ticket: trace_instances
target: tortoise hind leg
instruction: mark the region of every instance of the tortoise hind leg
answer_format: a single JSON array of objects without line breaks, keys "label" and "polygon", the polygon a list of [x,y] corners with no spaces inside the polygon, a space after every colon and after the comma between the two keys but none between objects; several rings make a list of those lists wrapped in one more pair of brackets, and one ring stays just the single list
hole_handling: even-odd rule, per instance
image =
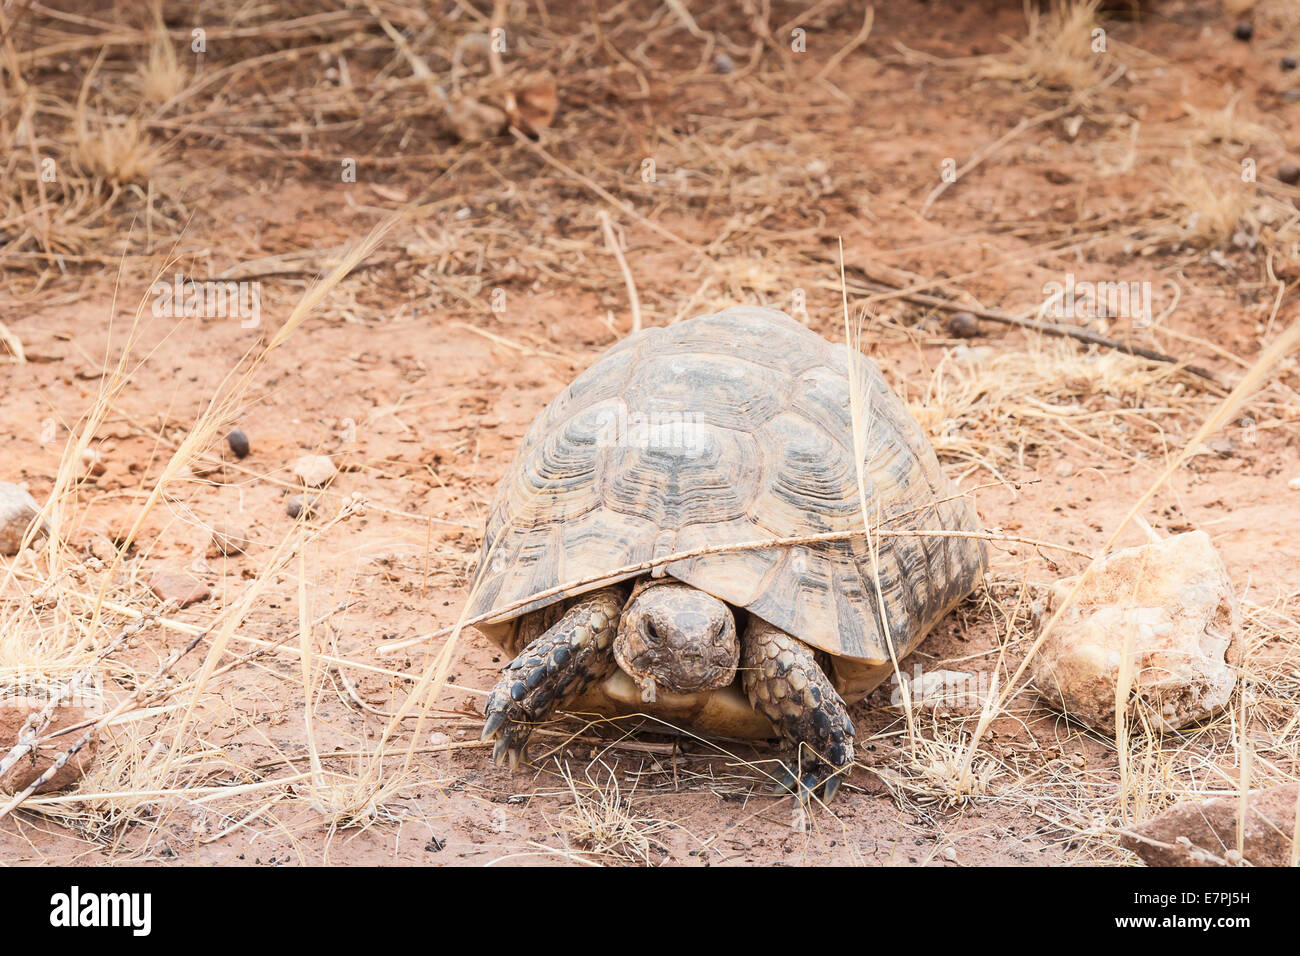
[{"label": "tortoise hind leg", "polygon": [[590,684],[609,675],[617,667],[612,648],[624,599],[618,588],[608,588],[581,597],[564,612],[557,622],[525,647],[502,671],[502,677],[489,695],[485,707],[485,722],[481,740],[497,739],[492,758],[497,765],[507,759],[513,771],[523,754],[535,723],[546,720],[556,708],[581,694]]},{"label": "tortoise hind leg", "polygon": [[771,720],[795,754],[781,784],[795,790],[804,801],[821,785],[825,800],[830,801],[853,763],[855,729],[843,701],[827,675],[817,663],[811,647],[752,615],[742,643],[742,682],[752,705]]}]

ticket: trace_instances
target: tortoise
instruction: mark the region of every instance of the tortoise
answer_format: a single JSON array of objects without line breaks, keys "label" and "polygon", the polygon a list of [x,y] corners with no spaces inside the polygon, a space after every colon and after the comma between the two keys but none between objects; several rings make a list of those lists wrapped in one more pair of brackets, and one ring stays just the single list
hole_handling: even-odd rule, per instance
[{"label": "tortoise", "polygon": [[[483,740],[496,739],[493,760],[516,768],[535,725],[559,710],[613,715],[646,714],[678,726],[718,736],[783,739],[790,756],[779,779],[803,798],[833,796],[854,757],[855,728],[846,709],[893,673],[895,665],[981,580],[987,556],[977,535],[974,510],[955,490],[918,425],[869,358],[828,341],[777,309],[744,306],[634,333],[609,349],[536,417],[497,492],[471,586],[469,612],[485,635],[513,656],[486,701]],[[869,522],[884,530],[940,533],[874,537],[843,534],[864,528],[864,503]],[[850,355],[859,390],[856,415],[850,393]],[[855,419],[863,468],[855,466]]]}]

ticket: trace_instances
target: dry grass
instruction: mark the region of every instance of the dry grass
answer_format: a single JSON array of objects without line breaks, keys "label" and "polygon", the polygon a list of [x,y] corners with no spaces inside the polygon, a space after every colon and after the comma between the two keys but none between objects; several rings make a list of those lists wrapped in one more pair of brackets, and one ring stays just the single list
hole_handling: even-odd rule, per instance
[{"label": "dry grass", "polygon": [[[111,561],[80,561],[68,545],[69,533],[78,523],[79,489],[85,453],[113,407],[129,388],[133,346],[147,302],[142,301],[128,330],[116,365],[103,377],[97,399],[65,447],[58,475],[41,514],[49,530],[41,552],[27,551],[7,567],[0,581],[0,663],[0,688],[69,699],[102,716],[96,721],[110,746],[80,787],[81,797],[65,812],[67,801],[57,798],[28,799],[23,806],[48,814],[100,842],[111,841],[127,822],[159,814],[158,799],[211,789],[203,783],[225,775],[243,776],[239,765],[195,736],[194,717],[215,690],[209,683],[250,662],[249,655],[226,655],[232,639],[276,574],[335,525],[363,509],[354,501],[316,529],[297,529],[271,552],[261,573],[239,600],[221,609],[199,634],[209,639],[205,660],[179,688],[171,674],[184,653],[164,657],[165,643],[148,671],[123,652],[123,635],[149,631],[159,612],[143,595],[143,585],[126,560],[133,543],[159,503],[175,498],[174,488],[198,457],[212,446],[242,403],[259,365],[297,330],[327,293],[374,249],[384,234],[380,228],[343,257],[332,273],[309,289],[263,349],[242,368],[234,370],[160,469],[138,508],[124,526]],[[310,803],[332,828],[365,825],[382,815],[384,795],[393,792],[394,783],[324,773],[310,733]],[[300,595],[303,634],[304,706],[309,726],[315,703],[308,639],[311,628],[305,586]],[[229,790],[231,796],[279,791],[297,778],[240,783]],[[140,609],[124,617],[119,607]]]},{"label": "dry grass", "polygon": [[985,63],[979,71],[984,77],[1012,81],[1030,88],[1060,93],[1083,94],[1098,86],[1115,67],[1114,57],[1096,49],[1100,0],[1052,0],[1045,11],[1034,5],[1026,7],[1027,33],[1023,39],[1009,39],[1010,52]]},{"label": "dry grass", "polygon": [[147,182],[163,158],[163,149],[152,142],[149,136],[145,133],[139,120],[133,117],[118,122],[103,116],[84,117],[84,122],[79,126],[76,144],[76,160],[92,175],[106,180],[115,186]]},{"label": "dry grass", "polygon": [[169,102],[180,95],[188,84],[188,71],[180,64],[175,45],[166,28],[163,18],[162,5],[159,1],[153,8],[154,29],[146,60],[140,67],[138,78],[140,96],[143,103],[157,106]]},{"label": "dry grass", "polygon": [[[442,130],[439,90],[489,96],[503,79],[469,56],[489,28],[468,10],[436,23],[415,7],[285,4],[252,9],[222,2],[208,7],[210,52],[200,67],[157,4],[127,12],[111,45],[92,28],[27,11],[33,29],[4,51],[0,144],[9,158],[0,198],[6,241],[0,256],[10,290],[38,296],[70,270],[124,267],[124,296],[185,257],[186,270],[217,275],[243,257],[242,235],[186,230],[194,186],[257,194],[262,181],[337,185],[339,153],[355,154],[370,180],[347,195],[373,219],[380,208],[414,208],[372,260],[381,268],[348,277],[372,243],[304,297],[259,355],[293,342],[309,314],[354,324],[432,312],[451,316],[504,351],[509,383],[530,362],[577,363],[626,332],[628,304],[650,326],[747,300],[791,309],[797,287],[819,332],[845,334],[823,289],[829,274],[805,255],[856,222],[846,244],[917,265],[954,296],[1026,261],[1056,273],[1111,234],[1155,247],[1218,251],[1237,269],[1258,248],[1282,274],[1300,239],[1287,192],[1239,180],[1239,153],[1278,149],[1276,134],[1238,108],[1196,109],[1156,132],[1136,122],[1124,132],[1122,174],[1149,177],[1160,199],[1090,220],[1086,196],[1058,222],[1035,213],[965,231],[946,221],[888,247],[877,236],[913,219],[921,201],[899,207],[844,127],[816,125],[849,102],[850,67],[889,53],[878,24],[864,49],[854,46],[862,11],[833,6],[845,56],[811,96],[797,61],[763,54],[763,30],[684,28],[676,4],[635,4],[570,25],[510,7],[513,67],[555,67],[569,115],[554,136],[457,144]],[[401,670],[360,644],[370,622],[348,620],[339,593],[361,587],[326,559],[351,547],[361,503],[338,498],[317,525],[282,528],[250,565],[249,588],[180,616],[148,595],[138,552],[181,550],[204,490],[190,466],[211,456],[227,422],[262,395],[258,354],[250,355],[182,430],[157,428],[158,452],[113,554],[91,559],[73,548],[99,493],[79,464],[136,386],[135,326],[116,342],[96,396],[72,428],[46,501],[49,542],[5,564],[0,584],[0,688],[60,696],[94,676],[81,700],[104,715],[102,755],[74,792],[30,798],[0,826],[62,825],[117,859],[158,857],[257,832],[294,840],[323,832],[329,851],[364,830],[401,829],[419,816],[411,793],[463,777],[463,766],[422,766],[416,756],[477,747],[474,741],[425,745],[431,728],[476,729],[460,699],[483,689],[455,685],[455,640]],[[1023,691],[981,716],[907,715],[906,742],[874,767],[897,805],[941,831],[990,808],[1040,821],[1082,861],[1116,862],[1115,830],[1181,799],[1296,778],[1300,764],[1300,598],[1293,594],[1266,608],[1248,603],[1243,690],[1232,711],[1182,735],[1135,732],[1104,740],[1056,720]],[[954,477],[1004,480],[1047,455],[1135,467],[1163,458],[1213,402],[1175,371],[1061,340],[1021,339],[958,345],[894,325],[924,347],[929,373],[899,386]],[[749,761],[691,740],[695,751],[649,767],[603,754],[582,765],[560,759],[557,828],[565,860],[653,865],[663,862],[670,814],[658,804],[684,792],[734,803],[743,822],[771,807],[768,753]],[[1074,138],[1130,49],[1093,52],[1098,3],[1087,0],[1035,10],[1007,53],[974,64],[981,77],[1014,83],[1010,137],[991,129],[975,165],[1034,163],[1072,148],[1077,168],[1098,168],[1105,144]],[[437,539],[432,528],[476,531],[490,479],[469,433],[417,478],[455,486],[463,501],[434,517],[391,508],[386,516],[417,529],[424,577],[454,588],[473,558],[470,537]],[[484,304],[498,285],[513,297],[549,287],[605,316],[607,333],[513,324]],[[1005,682],[1034,639],[1021,605],[1031,590],[1018,566],[1011,599],[983,601],[965,622],[993,632],[994,671]],[[329,255],[276,252],[241,268],[298,283],[329,268]],[[947,265],[1005,228],[1025,239],[962,275]],[[1261,404],[1262,423],[1290,429],[1300,404],[1279,378]],[[982,721],[1033,725],[1053,746],[1012,745],[981,733]],[[864,744],[898,739],[898,714],[863,714]],[[719,52],[736,64],[722,93],[705,97]],[[1023,110],[1039,94],[1070,107],[1058,117]],[[1184,344],[1159,322],[1145,333],[1161,346]],[[1292,5],[1259,3],[1255,15],[1284,18]],[[399,395],[385,401],[384,416],[419,406]],[[153,241],[120,255],[132,227]],[[375,698],[345,674],[387,685]],[[814,827],[834,820],[835,806],[814,810]],[[642,178],[644,157],[656,160],[657,180]],[[298,626],[284,633],[273,625],[293,612]],[[1178,278],[1195,261],[1160,265]],[[54,160],[55,179],[42,178],[41,158]],[[197,634],[204,641],[169,665]],[[392,459],[359,466],[395,470]]]},{"label": "dry grass", "polygon": [[1203,248],[1221,245],[1240,235],[1244,236],[1258,234],[1257,203],[1255,187],[1236,178],[1209,175],[1200,165],[1182,168],[1171,178],[1170,195],[1177,221],[1171,228],[1171,240]]},{"label": "dry grass", "polygon": [[1255,146],[1274,146],[1280,138],[1272,129],[1245,117],[1239,112],[1240,94],[1232,97],[1226,106],[1218,110],[1201,110],[1190,104],[1185,104],[1196,142],[1201,145],[1218,145],[1229,148],[1239,155]]},{"label": "dry grass", "polygon": [[659,862],[658,853],[664,848],[656,838],[671,825],[666,821],[649,816],[634,801],[633,794],[623,794],[615,771],[599,759],[583,769],[583,778],[578,780],[566,762],[559,770],[572,798],[572,804],[561,811],[559,817],[561,831],[572,848],[599,858],[642,865],[653,865]]},{"label": "dry grass", "polygon": [[1076,345],[1062,340],[1042,338],[1031,342],[1027,351],[986,346],[964,347],[949,351],[935,368],[923,390],[913,397],[910,407],[942,459],[966,463],[962,476],[984,468],[994,479],[1003,480],[1008,466],[1022,467],[1037,456],[1079,453],[1088,458],[1111,457],[1132,461],[1160,450],[1166,441],[1165,429],[1205,400],[1181,386],[1176,372],[1116,353],[1083,354]]}]

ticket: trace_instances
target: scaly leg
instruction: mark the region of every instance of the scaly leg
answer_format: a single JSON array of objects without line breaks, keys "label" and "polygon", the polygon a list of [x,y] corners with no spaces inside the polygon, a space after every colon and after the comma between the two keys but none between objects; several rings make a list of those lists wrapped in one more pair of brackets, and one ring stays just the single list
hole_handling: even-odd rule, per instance
[{"label": "scaly leg", "polygon": [[581,597],[544,633],[530,643],[503,669],[502,676],[487,699],[482,740],[497,739],[492,758],[496,765],[507,759],[513,771],[522,757],[535,723],[546,720],[556,708],[581,694],[589,685],[609,675],[617,667],[612,648],[625,598],[617,588],[608,588]]},{"label": "scaly leg", "polygon": [[811,648],[761,619],[752,616],[742,643],[742,683],[753,706],[770,719],[795,753],[782,784],[796,791],[802,800],[809,800],[818,786],[824,786],[824,799],[829,802],[853,763],[855,730],[844,703],[824,671],[818,666]]}]

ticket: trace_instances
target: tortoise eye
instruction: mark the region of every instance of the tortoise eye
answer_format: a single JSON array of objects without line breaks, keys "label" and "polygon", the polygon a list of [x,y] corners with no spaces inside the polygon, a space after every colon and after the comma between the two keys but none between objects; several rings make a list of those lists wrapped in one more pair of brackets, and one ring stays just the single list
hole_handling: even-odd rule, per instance
[{"label": "tortoise eye", "polygon": [[646,637],[652,642],[657,644],[662,642],[662,638],[653,622],[647,619],[645,629]]}]

